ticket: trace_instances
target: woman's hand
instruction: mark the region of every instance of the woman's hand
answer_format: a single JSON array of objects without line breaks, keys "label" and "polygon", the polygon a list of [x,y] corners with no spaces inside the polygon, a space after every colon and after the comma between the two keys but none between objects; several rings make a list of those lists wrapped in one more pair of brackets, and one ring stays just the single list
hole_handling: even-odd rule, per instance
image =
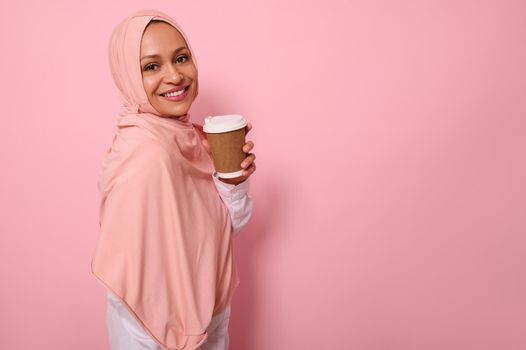
[{"label": "woman's hand", "polygon": [[[253,148],[255,144],[251,141],[247,141],[242,149],[246,153],[248,153],[246,158],[242,161],[241,166],[243,170],[242,176],[236,178],[230,179],[226,179],[220,178],[220,180],[226,183],[237,185],[241,183],[246,180],[249,176],[253,174],[256,169],[255,161],[256,157],[254,153],[249,153]],[[210,146],[207,140],[203,139],[202,143],[209,155],[211,156]],[[247,122],[246,131],[246,135],[252,128],[252,124]]]}]

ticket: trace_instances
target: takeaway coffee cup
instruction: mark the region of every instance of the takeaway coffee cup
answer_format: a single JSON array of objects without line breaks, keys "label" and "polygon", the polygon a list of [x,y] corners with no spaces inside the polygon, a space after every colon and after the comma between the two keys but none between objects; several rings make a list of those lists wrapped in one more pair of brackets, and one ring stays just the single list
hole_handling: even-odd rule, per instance
[{"label": "takeaway coffee cup", "polygon": [[247,123],[243,116],[235,114],[230,115],[212,116],[205,118],[205,123],[203,129],[207,136],[216,172],[220,178],[235,178],[241,176],[243,171],[240,164],[246,158],[246,154],[242,149],[245,143],[245,128]]}]

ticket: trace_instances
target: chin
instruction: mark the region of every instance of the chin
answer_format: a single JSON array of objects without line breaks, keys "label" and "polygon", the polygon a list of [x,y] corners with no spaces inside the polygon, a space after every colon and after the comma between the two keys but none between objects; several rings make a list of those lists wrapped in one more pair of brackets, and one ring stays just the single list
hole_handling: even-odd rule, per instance
[{"label": "chin", "polygon": [[171,117],[179,117],[184,115],[188,113],[188,110],[165,110],[161,113],[164,115]]},{"label": "chin", "polygon": [[154,109],[158,111],[159,113],[163,115],[176,116],[181,116],[188,113],[189,107],[190,106],[167,106],[164,104],[159,105],[161,106],[154,106]]}]

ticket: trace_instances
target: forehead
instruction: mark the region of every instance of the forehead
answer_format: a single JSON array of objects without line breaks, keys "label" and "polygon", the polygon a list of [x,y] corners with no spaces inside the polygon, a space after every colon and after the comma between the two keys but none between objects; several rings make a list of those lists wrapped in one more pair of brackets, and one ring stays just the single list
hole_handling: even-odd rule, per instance
[{"label": "forehead", "polygon": [[180,32],[170,24],[163,22],[149,24],[143,34],[141,41],[141,54],[146,55],[155,54],[166,51],[171,53],[176,48],[182,46],[186,46],[186,42]]}]

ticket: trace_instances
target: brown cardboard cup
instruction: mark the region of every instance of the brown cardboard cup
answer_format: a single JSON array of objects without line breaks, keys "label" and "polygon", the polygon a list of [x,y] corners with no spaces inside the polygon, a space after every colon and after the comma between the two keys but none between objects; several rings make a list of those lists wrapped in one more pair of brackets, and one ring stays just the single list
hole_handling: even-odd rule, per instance
[{"label": "brown cardboard cup", "polygon": [[240,115],[234,115],[213,116],[205,118],[205,123],[203,129],[207,136],[216,172],[220,178],[234,178],[242,176],[243,169],[240,164],[246,158],[246,154],[242,149],[245,143],[245,128],[247,124],[245,119]]}]

